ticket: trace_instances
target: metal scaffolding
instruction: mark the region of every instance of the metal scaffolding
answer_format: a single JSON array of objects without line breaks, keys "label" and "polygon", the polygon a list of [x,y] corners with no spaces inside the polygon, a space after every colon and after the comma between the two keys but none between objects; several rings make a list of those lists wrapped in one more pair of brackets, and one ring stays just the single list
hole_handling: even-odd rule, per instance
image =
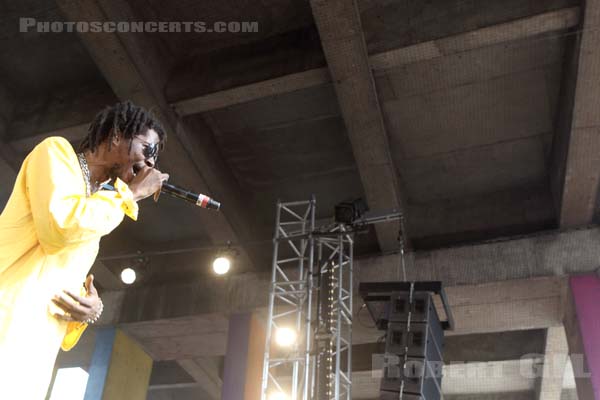
[{"label": "metal scaffolding", "polygon": [[[309,400],[311,395],[313,368],[311,357],[311,349],[313,336],[311,327],[312,321],[314,246],[315,203],[314,199],[308,201],[277,203],[272,270],[272,279],[270,288],[261,399],[265,400],[274,392],[287,393],[291,400]],[[282,327],[294,327],[297,337],[295,345],[286,351],[278,348],[273,342],[277,330]]]},{"label": "metal scaffolding", "polygon": [[317,241],[320,288],[318,299],[317,327],[315,336],[316,362],[316,374],[318,378],[316,385],[316,393],[313,398],[319,400],[351,400],[351,377],[352,319],[353,277],[352,273],[353,251],[353,238],[344,224],[338,224],[317,235]]},{"label": "metal scaffolding", "polygon": [[[290,400],[351,400],[351,374],[352,312],[353,281],[352,274],[353,246],[352,232],[343,223],[315,229],[315,213],[316,201],[312,200],[277,204],[273,259],[272,278],[270,290],[261,400],[266,400],[272,392],[285,393]],[[299,338],[293,348],[285,350],[278,347],[272,342],[278,328],[293,326]]]}]

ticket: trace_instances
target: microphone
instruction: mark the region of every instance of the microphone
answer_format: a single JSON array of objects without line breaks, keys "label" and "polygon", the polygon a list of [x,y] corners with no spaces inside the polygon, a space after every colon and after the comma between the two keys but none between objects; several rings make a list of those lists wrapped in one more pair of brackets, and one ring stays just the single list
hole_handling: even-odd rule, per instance
[{"label": "microphone", "polygon": [[182,199],[186,201],[190,202],[200,207],[210,209],[219,210],[221,204],[213,199],[205,195],[201,194],[197,194],[169,183],[165,182],[162,185],[161,192],[169,195],[176,198]]}]

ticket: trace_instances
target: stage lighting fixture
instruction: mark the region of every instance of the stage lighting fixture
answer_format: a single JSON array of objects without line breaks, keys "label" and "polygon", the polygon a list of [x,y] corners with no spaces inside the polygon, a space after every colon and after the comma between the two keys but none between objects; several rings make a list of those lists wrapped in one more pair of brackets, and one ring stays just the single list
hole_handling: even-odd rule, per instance
[{"label": "stage lighting fixture", "polygon": [[277,329],[275,336],[275,340],[277,344],[281,347],[290,347],[296,343],[297,339],[297,335],[296,331],[290,328],[283,327]]},{"label": "stage lighting fixture", "polygon": [[215,273],[219,275],[223,275],[225,274],[229,271],[231,266],[231,262],[229,258],[224,256],[218,256],[213,262],[213,269]]},{"label": "stage lighting fixture", "polygon": [[275,392],[270,393],[268,397],[268,400],[289,400],[289,396],[282,392],[278,391],[273,391]]},{"label": "stage lighting fixture", "polygon": [[128,285],[129,285],[135,282],[136,278],[136,273],[134,269],[128,267],[123,269],[120,274],[122,282]]},{"label": "stage lighting fixture", "polygon": [[357,220],[361,218],[363,214],[367,211],[367,207],[364,201],[360,198],[355,200],[347,202],[343,202],[336,205],[334,210],[335,220],[337,223],[341,223],[351,225]]}]

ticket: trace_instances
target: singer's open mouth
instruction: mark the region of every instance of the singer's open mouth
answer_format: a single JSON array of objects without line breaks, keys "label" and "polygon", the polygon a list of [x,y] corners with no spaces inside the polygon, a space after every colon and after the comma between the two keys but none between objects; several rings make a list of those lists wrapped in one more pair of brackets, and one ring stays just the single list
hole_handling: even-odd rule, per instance
[{"label": "singer's open mouth", "polygon": [[134,164],[132,168],[133,177],[134,176],[136,176],[138,172],[143,168],[136,164]]}]

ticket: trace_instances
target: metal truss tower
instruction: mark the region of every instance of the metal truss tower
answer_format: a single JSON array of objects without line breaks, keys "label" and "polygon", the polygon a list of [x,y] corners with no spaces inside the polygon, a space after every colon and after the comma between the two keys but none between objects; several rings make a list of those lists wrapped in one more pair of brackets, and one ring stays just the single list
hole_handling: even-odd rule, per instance
[{"label": "metal truss tower", "polygon": [[[277,204],[273,257],[272,278],[270,289],[261,400],[270,400],[272,394],[283,393],[291,400],[351,400],[351,364],[353,279],[352,275],[353,247],[353,232],[345,224],[333,224],[315,230],[315,215],[316,201],[312,200]],[[297,334],[297,340],[293,348],[283,349],[277,346],[274,340],[278,329],[292,326]]]},{"label": "metal truss tower", "polygon": [[352,374],[351,361],[352,336],[353,260],[353,239],[352,235],[343,224],[337,224],[317,234],[318,266],[320,284],[319,289],[317,317],[317,326],[315,336],[316,371],[317,379],[314,400],[351,400]]},{"label": "metal truss tower", "polygon": [[[316,202],[312,200],[277,204],[272,267],[272,280],[270,285],[265,353],[264,357],[261,400],[266,400],[279,394],[286,394],[289,400],[310,400],[314,370],[311,353],[313,343],[312,316],[313,311],[314,237],[315,212]],[[278,348],[274,341],[278,328],[293,328],[297,336],[296,344],[288,349]]]}]

